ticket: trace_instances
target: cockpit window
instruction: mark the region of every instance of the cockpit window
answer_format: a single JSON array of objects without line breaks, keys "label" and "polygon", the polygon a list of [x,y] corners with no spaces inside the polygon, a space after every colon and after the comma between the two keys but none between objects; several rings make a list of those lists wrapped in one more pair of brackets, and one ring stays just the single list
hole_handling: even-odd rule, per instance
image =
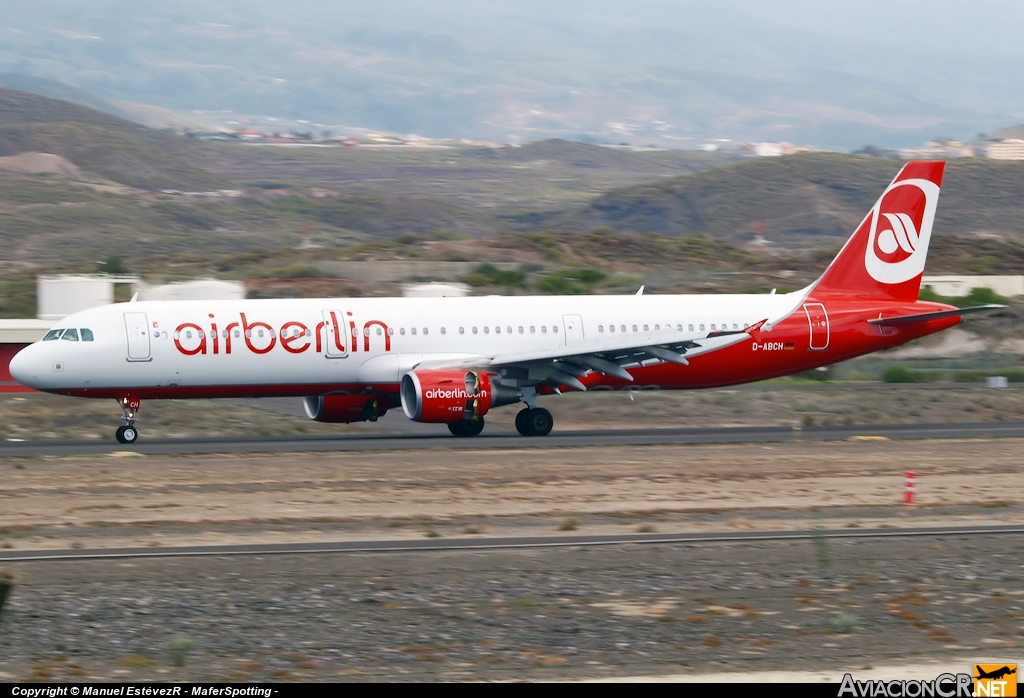
[{"label": "cockpit window", "polygon": [[68,341],[79,341],[78,329],[73,328],[68,328],[64,333],[61,338]]},{"label": "cockpit window", "polygon": [[42,341],[50,341],[54,340],[59,339],[61,335],[64,331],[64,327],[60,329],[54,329],[47,332]]},{"label": "cockpit window", "polygon": [[94,337],[93,333],[90,329],[86,328],[82,328],[80,331],[81,335],[81,340],[86,342],[90,342],[94,341]]}]

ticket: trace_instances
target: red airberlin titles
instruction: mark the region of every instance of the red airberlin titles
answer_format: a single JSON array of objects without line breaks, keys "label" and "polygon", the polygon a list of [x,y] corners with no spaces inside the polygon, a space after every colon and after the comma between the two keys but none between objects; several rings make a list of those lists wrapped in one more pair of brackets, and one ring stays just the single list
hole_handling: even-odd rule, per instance
[{"label": "red airberlin titles", "polygon": [[333,422],[373,420],[399,404],[409,419],[447,424],[454,435],[467,436],[481,432],[487,411],[506,404],[524,403],[515,423],[523,435],[545,435],[553,427],[550,413],[537,404],[540,396],[567,391],[707,388],[761,380],[818,367],[901,344],[960,323],[963,315],[1002,306],[963,309],[918,300],[944,168],[943,162],[907,162],[821,277],[807,288],[788,294],[426,298],[375,298],[126,303],[90,310],[62,319],[44,339],[20,352],[11,363],[12,376],[30,387],[67,395],[118,399],[126,421],[116,435],[127,443],[138,437],[134,425],[140,400],[171,397],[300,396],[311,419]]}]

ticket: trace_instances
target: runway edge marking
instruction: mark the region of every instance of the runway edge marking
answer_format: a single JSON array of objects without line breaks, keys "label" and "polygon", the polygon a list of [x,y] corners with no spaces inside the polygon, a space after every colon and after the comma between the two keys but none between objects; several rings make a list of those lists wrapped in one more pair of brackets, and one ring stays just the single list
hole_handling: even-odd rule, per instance
[{"label": "runway edge marking", "polygon": [[1024,526],[988,526],[975,528],[877,529],[859,531],[821,530],[816,531],[768,532],[761,534],[668,535],[661,537],[596,536],[584,538],[520,539],[505,539],[491,543],[479,541],[464,544],[462,539],[453,539],[451,544],[412,545],[407,541],[396,541],[394,545],[383,542],[369,542],[364,546],[357,542],[334,544],[326,544],[322,547],[286,548],[287,544],[276,544],[272,547],[254,549],[254,545],[224,546],[211,546],[207,549],[185,548],[177,550],[124,549],[105,552],[98,550],[81,550],[77,552],[48,552],[26,550],[24,555],[0,554],[0,562],[58,561],[132,558],[208,557],[219,556],[300,555],[371,553],[395,553],[571,547],[590,547],[620,545],[694,544],[699,543],[805,540],[820,537],[836,539],[925,537],[979,535],[1003,535],[1024,533]]}]

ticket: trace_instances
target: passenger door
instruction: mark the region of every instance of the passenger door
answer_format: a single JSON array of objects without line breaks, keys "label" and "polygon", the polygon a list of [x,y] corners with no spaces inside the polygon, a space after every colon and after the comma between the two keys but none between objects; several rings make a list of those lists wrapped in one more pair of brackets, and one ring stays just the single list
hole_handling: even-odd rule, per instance
[{"label": "passenger door", "polygon": [[148,319],[146,314],[141,312],[125,312],[124,316],[127,338],[127,360],[132,362],[139,361],[151,361],[151,349]]}]

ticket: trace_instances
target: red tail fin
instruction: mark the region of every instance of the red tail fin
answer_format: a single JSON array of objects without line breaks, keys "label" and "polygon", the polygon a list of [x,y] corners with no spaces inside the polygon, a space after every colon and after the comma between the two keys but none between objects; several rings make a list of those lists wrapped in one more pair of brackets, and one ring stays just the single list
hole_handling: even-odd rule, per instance
[{"label": "red tail fin", "polygon": [[856,231],[814,286],[813,293],[816,297],[838,295],[916,302],[919,294],[945,163],[941,161],[917,161],[907,163],[884,192]]}]

